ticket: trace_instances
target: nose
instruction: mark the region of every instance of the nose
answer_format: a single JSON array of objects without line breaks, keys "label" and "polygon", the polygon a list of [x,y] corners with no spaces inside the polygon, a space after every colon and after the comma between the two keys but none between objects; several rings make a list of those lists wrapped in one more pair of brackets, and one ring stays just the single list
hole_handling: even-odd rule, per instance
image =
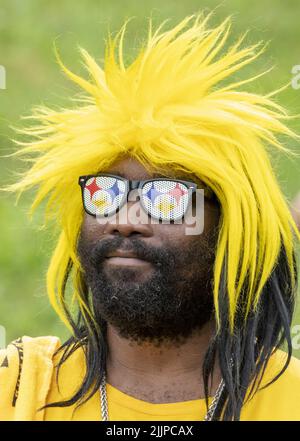
[{"label": "nose", "polygon": [[[131,206],[140,203],[138,202],[127,202],[116,215],[108,218],[107,222],[104,227],[103,232],[105,234],[110,234],[112,235],[119,234],[125,237],[135,236],[139,235],[145,237],[149,237],[153,235],[153,230],[151,225],[148,216],[145,217],[145,215],[140,217],[134,216],[130,210]],[[147,222],[144,221],[147,219]],[[142,210],[142,208],[139,209]]]}]

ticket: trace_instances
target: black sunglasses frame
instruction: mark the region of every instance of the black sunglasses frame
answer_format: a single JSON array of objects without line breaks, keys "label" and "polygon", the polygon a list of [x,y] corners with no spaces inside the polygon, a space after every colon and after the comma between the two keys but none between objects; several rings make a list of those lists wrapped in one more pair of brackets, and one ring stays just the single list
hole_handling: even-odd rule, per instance
[{"label": "black sunglasses frame", "polygon": [[[124,204],[128,202],[128,198],[129,192],[136,189],[138,190],[142,190],[145,184],[149,182],[160,181],[171,181],[180,183],[187,186],[189,193],[189,197],[187,207],[188,207],[193,194],[197,188],[197,184],[193,182],[189,181],[182,180],[174,178],[165,178],[163,177],[144,180],[129,180],[120,176],[107,173],[99,173],[101,174],[88,175],[80,176],[78,182],[81,188],[83,206],[86,213],[94,217],[109,217],[116,213],[121,209]],[[120,180],[124,182],[126,186],[125,194],[120,204],[113,213],[109,214],[105,214],[102,216],[92,213],[89,211],[85,204],[84,197],[84,191],[85,185],[88,179],[93,178],[101,177],[105,177],[105,176],[114,178]],[[163,221],[168,221],[160,217],[153,216],[148,210],[140,197],[139,201],[144,211],[152,218]],[[183,219],[186,212],[187,208],[180,218]],[[169,223],[175,220],[168,220]]]}]

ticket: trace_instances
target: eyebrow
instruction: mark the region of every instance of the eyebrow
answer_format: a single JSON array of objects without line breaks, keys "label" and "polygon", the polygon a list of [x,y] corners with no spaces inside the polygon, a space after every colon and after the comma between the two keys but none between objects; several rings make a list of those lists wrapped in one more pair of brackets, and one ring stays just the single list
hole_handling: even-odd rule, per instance
[{"label": "eyebrow", "polygon": [[[159,178],[166,178],[170,179],[187,181],[196,183],[200,188],[202,186],[207,188],[208,186],[199,178],[193,175],[189,175],[188,173],[183,173],[176,175],[175,176],[173,172],[168,173],[167,171],[164,173],[154,172],[151,177],[149,177],[145,179],[141,179],[141,181],[144,180],[149,180]],[[114,172],[112,173],[113,175],[119,176],[125,179],[127,179],[122,173]]]},{"label": "eyebrow", "polygon": [[[170,176],[166,174],[154,173],[152,176],[152,178],[169,178]],[[174,176],[171,176],[171,178],[175,179],[179,179],[174,177]]]},{"label": "eyebrow", "polygon": [[[146,180],[150,180],[156,178],[168,178],[169,176],[164,174],[156,173],[155,173],[151,176],[146,178],[140,179],[139,180],[141,181]],[[125,177],[123,173],[115,172],[110,172],[110,174],[112,174],[116,176],[118,176],[124,179],[128,179],[129,178]],[[171,178],[175,179],[179,179],[181,178],[177,178],[173,176]],[[136,180],[138,179],[133,179]]]}]

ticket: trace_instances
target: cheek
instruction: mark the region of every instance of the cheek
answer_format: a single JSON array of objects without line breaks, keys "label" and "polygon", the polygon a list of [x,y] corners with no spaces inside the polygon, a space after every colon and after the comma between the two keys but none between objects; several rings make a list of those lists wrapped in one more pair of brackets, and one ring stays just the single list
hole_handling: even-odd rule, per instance
[{"label": "cheek", "polygon": [[[220,211],[218,206],[208,201],[205,201],[204,211],[201,215],[201,219],[190,219],[189,222],[184,221],[184,222],[177,224],[165,224],[153,225],[154,236],[160,239],[161,244],[166,241],[180,249],[180,247],[191,246],[195,241],[199,243],[206,242],[214,237],[214,234],[218,228],[220,217]],[[197,222],[199,223],[196,229],[195,227]],[[201,233],[196,232],[198,231],[202,231]]]},{"label": "cheek", "polygon": [[[214,259],[215,253],[215,246],[217,238],[218,228],[220,217],[219,207],[209,202],[205,202],[204,216],[204,228],[202,233],[191,234],[187,234],[187,228],[192,228],[194,224],[187,224],[184,222],[180,224],[164,225],[162,224],[154,226],[154,233],[155,237],[159,238],[160,244],[165,244],[175,250],[178,255],[179,262],[180,260],[183,265],[184,263],[179,256],[181,255],[185,262],[187,258],[192,261],[195,259],[204,259],[208,264]],[[201,249],[201,256],[199,256],[199,249]]]},{"label": "cheek", "polygon": [[192,217],[186,218],[182,224],[175,225],[177,224],[171,225],[172,229],[169,233],[177,237],[179,236],[183,237],[184,236],[188,238],[197,236],[201,242],[201,237],[205,236],[207,238],[214,235],[214,234],[218,228],[220,219],[220,211],[219,207],[215,204],[205,200],[204,211],[201,207],[198,212],[194,211]]},{"label": "cheek", "polygon": [[205,202],[204,217],[204,230],[205,234],[211,234],[214,229],[218,226],[220,218],[220,211],[218,207],[212,203],[208,202]]},{"label": "cheek", "polygon": [[104,231],[105,225],[98,222],[97,221],[94,217],[87,214],[85,214],[83,221],[81,230],[81,234],[83,238],[89,241],[92,241],[98,238],[104,234]]}]

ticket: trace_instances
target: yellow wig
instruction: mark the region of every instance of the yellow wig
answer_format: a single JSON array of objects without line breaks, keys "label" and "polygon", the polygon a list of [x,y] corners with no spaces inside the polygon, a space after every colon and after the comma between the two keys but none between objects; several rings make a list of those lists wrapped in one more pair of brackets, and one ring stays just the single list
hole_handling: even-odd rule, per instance
[{"label": "yellow wig", "polygon": [[150,24],[147,40],[133,62],[129,66],[124,65],[123,48],[124,26],[116,37],[108,39],[104,67],[100,66],[85,50],[80,49],[90,78],[85,79],[69,71],[58,58],[60,65],[69,78],[85,91],[84,97],[79,100],[74,108],[55,111],[44,107],[36,109],[31,117],[38,122],[20,132],[31,136],[30,142],[17,142],[20,147],[14,155],[22,155],[32,165],[19,181],[5,189],[19,194],[35,185],[39,188],[31,208],[31,213],[47,197],[46,222],[53,220],[59,226],[60,234],[47,274],[47,289],[53,307],[66,323],[64,288],[70,261],[73,266],[73,300],[85,317],[92,314],[80,293],[80,263],[75,249],[83,217],[83,211],[78,176],[105,171],[112,163],[124,155],[130,155],[146,167],[159,168],[164,166],[196,175],[212,189],[220,202],[221,212],[220,226],[214,272],[214,298],[217,324],[220,325],[218,297],[221,273],[225,259],[230,325],[233,332],[237,304],[244,282],[248,279],[245,309],[245,318],[255,308],[279,255],[281,244],[285,248],[291,273],[294,274],[292,254],[295,246],[294,235],[300,236],[289,210],[288,205],[275,177],[267,149],[288,152],[279,140],[278,134],[298,138],[283,122],[291,117],[272,98],[273,94],[261,95],[245,91],[241,86],[250,81],[257,79],[259,75],[243,81],[223,81],[258,57],[265,50],[260,44],[242,48],[243,37],[225,50],[230,29],[230,18],[212,30],[208,24],[209,16],[200,15],[186,18],[170,30],[163,32],[160,26],[154,33]]}]

